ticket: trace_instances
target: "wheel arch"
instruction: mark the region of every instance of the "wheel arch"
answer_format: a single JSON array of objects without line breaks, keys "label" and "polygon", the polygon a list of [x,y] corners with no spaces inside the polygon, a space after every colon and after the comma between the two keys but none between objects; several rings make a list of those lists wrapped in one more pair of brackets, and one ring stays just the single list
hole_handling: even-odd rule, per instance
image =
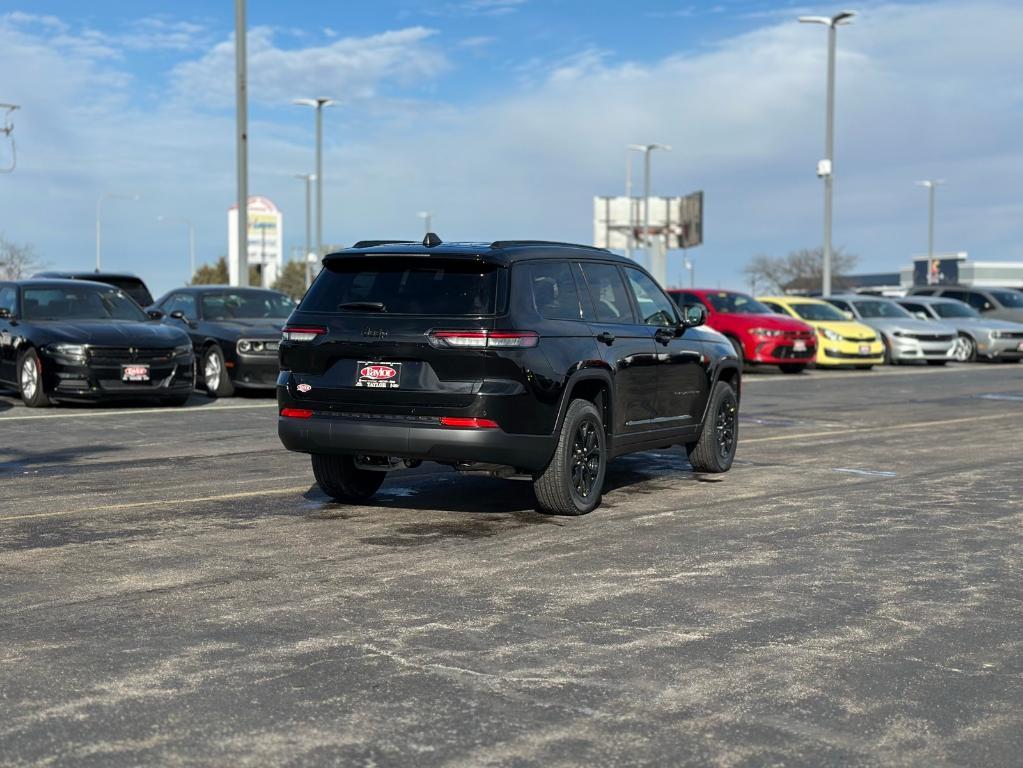
[{"label": "wheel arch", "polygon": [[575,399],[584,399],[594,404],[600,413],[603,421],[606,435],[610,437],[613,433],[614,393],[613,379],[610,372],[603,368],[586,368],[576,372],[570,376],[566,383],[559,408],[558,418],[555,427],[555,434],[561,429],[570,404]]}]

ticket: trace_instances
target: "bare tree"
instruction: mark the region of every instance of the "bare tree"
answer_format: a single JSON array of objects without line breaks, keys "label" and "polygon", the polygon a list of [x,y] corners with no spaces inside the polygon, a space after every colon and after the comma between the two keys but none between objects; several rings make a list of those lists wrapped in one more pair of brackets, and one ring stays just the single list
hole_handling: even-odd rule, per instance
[{"label": "bare tree", "polygon": [[[823,249],[818,247],[814,249],[801,249],[790,253],[784,257],[774,257],[762,254],[755,255],[743,270],[749,281],[766,291],[781,292],[788,290],[811,291],[821,288],[823,273]],[[842,276],[854,269],[859,260],[857,256],[845,252],[839,247],[832,252],[832,270],[836,284],[840,285]]]},{"label": "bare tree", "polygon": [[0,234],[0,279],[15,280],[26,278],[44,266],[43,262],[39,259],[32,245],[28,243],[24,244],[19,244],[9,241]]}]

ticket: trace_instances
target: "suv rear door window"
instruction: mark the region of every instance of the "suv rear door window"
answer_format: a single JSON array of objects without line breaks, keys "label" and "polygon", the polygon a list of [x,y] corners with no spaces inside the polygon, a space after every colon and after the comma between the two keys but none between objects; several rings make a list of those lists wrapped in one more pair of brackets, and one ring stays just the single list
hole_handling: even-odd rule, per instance
[{"label": "suv rear door window", "polygon": [[568,262],[536,262],[528,265],[532,295],[535,307],[542,317],[550,319],[580,320],[582,316],[577,286]]},{"label": "suv rear door window", "polygon": [[329,260],[310,288],[300,306],[301,311],[334,313],[346,311],[344,304],[351,311],[377,311],[388,314],[439,316],[471,316],[495,314],[499,307],[499,288],[505,281],[500,278],[503,271],[499,266],[466,259],[446,259],[440,255],[422,258],[408,258],[387,254],[370,257],[354,257]]},{"label": "suv rear door window", "polygon": [[625,271],[643,323],[652,326],[673,326],[678,323],[673,304],[669,298],[663,293],[653,280],[641,271],[626,267]]},{"label": "suv rear door window", "polygon": [[582,262],[580,266],[588,287],[597,321],[608,323],[625,323],[630,324],[635,322],[625,284],[617,267],[606,264]]}]

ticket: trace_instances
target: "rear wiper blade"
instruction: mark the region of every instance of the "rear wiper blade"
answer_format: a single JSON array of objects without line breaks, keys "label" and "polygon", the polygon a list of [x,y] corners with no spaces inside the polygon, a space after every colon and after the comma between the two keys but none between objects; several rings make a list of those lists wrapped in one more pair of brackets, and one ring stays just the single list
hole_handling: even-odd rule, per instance
[{"label": "rear wiper blade", "polygon": [[345,311],[363,311],[386,312],[386,306],[381,302],[365,302],[358,301],[339,304],[337,309]]}]

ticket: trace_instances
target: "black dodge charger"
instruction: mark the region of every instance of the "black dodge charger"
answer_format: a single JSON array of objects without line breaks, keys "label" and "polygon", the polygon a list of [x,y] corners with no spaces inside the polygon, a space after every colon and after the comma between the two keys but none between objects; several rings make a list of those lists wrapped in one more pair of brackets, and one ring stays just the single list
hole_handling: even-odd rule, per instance
[{"label": "black dodge charger", "polygon": [[0,283],[0,382],[15,386],[28,407],[47,406],[51,400],[148,399],[174,405],[185,404],[194,386],[194,354],[188,334],[155,321],[121,290],[113,286],[79,280],[33,279]]},{"label": "black dodge charger", "polygon": [[198,381],[212,397],[232,396],[236,388],[273,390],[279,369],[278,350],[283,324],[296,305],[288,296],[272,290],[223,286],[190,286],[174,290],[160,298],[152,307],[165,314],[164,323],[188,332],[196,352]]}]

